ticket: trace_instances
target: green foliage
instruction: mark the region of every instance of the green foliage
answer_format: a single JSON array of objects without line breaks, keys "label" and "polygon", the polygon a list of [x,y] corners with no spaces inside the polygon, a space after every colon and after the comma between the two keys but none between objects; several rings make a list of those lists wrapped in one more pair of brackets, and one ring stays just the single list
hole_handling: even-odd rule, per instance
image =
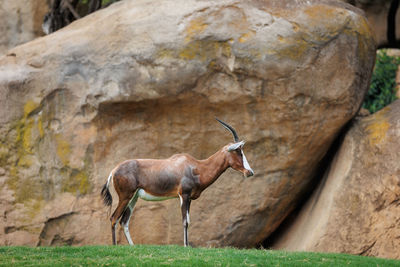
[{"label": "green foliage", "polygon": [[[119,1],[120,0],[102,0],[102,6],[106,6],[112,3]],[[81,3],[85,5],[89,3],[87,2],[90,0],[81,0]]]},{"label": "green foliage", "polygon": [[373,113],[379,110],[393,102],[396,98],[395,79],[398,66],[400,63],[400,58],[388,56],[386,52],[381,50],[377,54],[376,64],[374,69],[370,87],[363,104],[363,107],[367,109],[372,113]]},{"label": "green foliage", "polygon": [[386,266],[400,266],[400,261],[343,254],[312,253],[302,252],[289,252],[266,250],[258,250],[254,249],[246,250],[242,250],[231,248],[212,249],[202,248],[186,248],[179,246],[169,246],[137,245],[133,247],[127,246],[95,246],[73,247],[39,247],[35,248],[21,247],[0,247],[0,266],[114,266],[226,266]]},{"label": "green foliage", "polygon": [[102,0],[102,6],[105,6],[117,1],[119,0]]}]

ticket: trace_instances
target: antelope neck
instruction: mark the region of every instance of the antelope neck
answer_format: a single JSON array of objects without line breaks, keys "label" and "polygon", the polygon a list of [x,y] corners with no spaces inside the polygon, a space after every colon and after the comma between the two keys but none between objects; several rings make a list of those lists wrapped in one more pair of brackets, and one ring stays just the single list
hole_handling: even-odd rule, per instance
[{"label": "antelope neck", "polygon": [[213,183],[229,166],[229,164],[226,158],[224,151],[220,150],[208,158],[204,160],[199,161],[199,166],[198,164],[199,171],[202,175],[200,176],[200,180],[201,186],[203,189],[207,187]]}]

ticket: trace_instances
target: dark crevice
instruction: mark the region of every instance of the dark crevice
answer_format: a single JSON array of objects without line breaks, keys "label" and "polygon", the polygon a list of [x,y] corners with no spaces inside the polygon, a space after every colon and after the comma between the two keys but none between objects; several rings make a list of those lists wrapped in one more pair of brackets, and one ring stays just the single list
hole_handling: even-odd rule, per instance
[{"label": "dark crevice", "polygon": [[399,5],[400,0],[393,0],[391,3],[388,14],[387,23],[387,38],[389,45],[393,45],[396,46],[396,15]]},{"label": "dark crevice", "polygon": [[400,4],[400,0],[393,0],[390,5],[387,17],[387,31],[386,35],[387,39],[387,43],[379,46],[378,49],[387,48],[400,48],[400,40],[397,40],[396,35],[396,17],[398,9]]},{"label": "dark crevice", "polygon": [[[63,240],[66,242],[60,242],[62,241],[61,237],[57,234],[51,234],[52,230],[59,228],[59,227],[64,228],[67,223],[67,220],[72,216],[76,214],[77,214],[77,212],[71,211],[72,212],[65,213],[60,215],[56,217],[50,218],[45,222],[41,232],[39,236],[39,240],[37,244],[37,246],[49,245],[71,245],[73,240],[74,239]],[[60,225],[60,222],[64,222],[63,226]]]},{"label": "dark crevice", "polygon": [[358,252],[358,255],[367,256],[369,251],[371,250],[376,243],[376,241],[375,241],[370,244],[372,245],[369,245],[363,249],[359,254]]},{"label": "dark crevice", "polygon": [[344,139],[354,120],[351,120],[342,128],[338,135],[333,142],[327,152],[323,158],[319,163],[313,175],[313,177],[310,181],[307,189],[300,198],[297,206],[285,219],[276,230],[267,237],[260,245],[260,247],[268,249],[274,247],[275,243],[279,240],[283,233],[285,233],[296,220],[300,212],[305,205],[310,199],[313,194],[318,194],[322,191],[316,192],[319,188],[323,188],[327,178],[325,174],[329,172],[332,162],[335,156],[339,150]]}]

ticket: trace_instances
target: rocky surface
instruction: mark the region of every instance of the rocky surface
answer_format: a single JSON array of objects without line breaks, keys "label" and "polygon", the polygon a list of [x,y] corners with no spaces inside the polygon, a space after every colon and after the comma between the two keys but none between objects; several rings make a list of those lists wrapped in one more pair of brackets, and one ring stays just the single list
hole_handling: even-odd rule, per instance
[{"label": "rocky surface", "polygon": [[[163,158],[179,152],[187,152],[198,158],[206,158],[232,139],[231,135],[214,120],[215,116],[233,125],[246,142],[245,153],[256,175],[245,180],[240,173],[228,170],[192,204],[189,240],[194,246],[254,246],[271,233],[295,206],[298,199],[309,183],[316,166],[343,125],[357,112],[368,86],[375,55],[375,45],[366,19],[352,6],[332,1],[199,1],[189,0],[167,1],[134,0],[120,2],[84,18],[55,33],[12,49],[0,59],[0,189],[0,245],[111,244],[110,222],[99,196],[100,190],[112,168],[121,161],[130,158]],[[182,244],[182,229],[178,199],[161,202],[138,202],[131,223],[133,241],[137,243]]]},{"label": "rocky surface", "polygon": [[346,135],[338,153],[323,181],[289,229],[284,233],[276,244],[274,248],[293,250],[322,251],[357,254],[389,258],[400,258],[400,230],[398,226],[400,219],[400,177],[399,154],[400,146],[398,142],[400,135],[400,99],[393,104],[374,114],[356,121]]},{"label": "rocky surface", "polygon": [[[398,48],[400,40],[400,15],[399,8],[393,3],[397,2],[393,0],[341,0],[351,4],[361,9],[365,12],[366,16],[372,27],[378,46],[383,47],[387,47]],[[390,28],[389,32],[393,36],[393,40],[388,40],[388,28]],[[392,21],[393,24],[389,26],[388,21]],[[394,23],[395,28],[392,27]]]},{"label": "rocky surface", "polygon": [[41,27],[44,15],[48,10],[47,0],[31,0],[27,1],[23,0],[0,0],[0,55],[4,54],[8,50],[20,44],[30,41],[39,36],[43,35]]}]

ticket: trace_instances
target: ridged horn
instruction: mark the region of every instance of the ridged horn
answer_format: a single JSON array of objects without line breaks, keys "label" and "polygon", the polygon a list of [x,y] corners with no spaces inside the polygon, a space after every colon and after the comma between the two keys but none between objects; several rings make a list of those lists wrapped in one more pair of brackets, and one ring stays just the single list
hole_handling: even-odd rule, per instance
[{"label": "ridged horn", "polygon": [[229,125],[226,123],[222,121],[217,118],[214,118],[220,123],[233,134],[234,140],[235,142],[239,142],[239,138],[234,128]]}]

